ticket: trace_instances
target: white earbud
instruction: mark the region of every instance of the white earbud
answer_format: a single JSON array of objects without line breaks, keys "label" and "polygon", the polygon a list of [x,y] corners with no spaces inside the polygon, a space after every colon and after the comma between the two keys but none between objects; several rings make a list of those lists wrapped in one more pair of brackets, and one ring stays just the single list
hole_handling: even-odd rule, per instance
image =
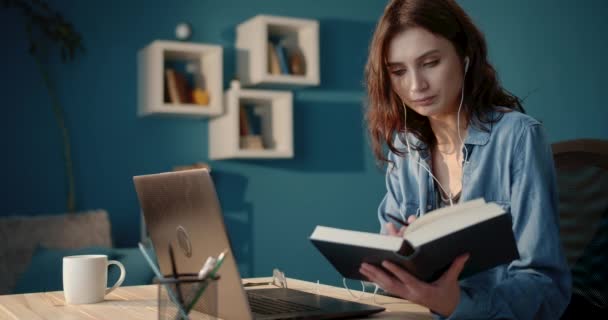
[{"label": "white earbud", "polygon": [[468,55],[466,58],[465,56],[464,63],[465,61],[464,71],[465,75],[468,70],[469,64],[469,60],[470,62]]}]

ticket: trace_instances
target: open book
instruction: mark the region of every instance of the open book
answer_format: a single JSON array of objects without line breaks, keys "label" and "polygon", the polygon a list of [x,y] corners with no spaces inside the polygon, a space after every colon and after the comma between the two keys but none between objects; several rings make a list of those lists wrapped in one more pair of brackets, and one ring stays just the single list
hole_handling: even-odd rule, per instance
[{"label": "open book", "polygon": [[317,226],[310,237],[313,244],[345,278],[367,280],[358,270],[363,261],[381,267],[382,260],[389,260],[401,266],[419,279],[428,282],[434,281],[446,271],[457,256],[470,252],[470,256],[461,275],[460,279],[519,258],[512,227],[511,215],[495,203],[487,203],[481,198],[452,206],[438,209],[419,218],[408,226],[402,238],[393,236],[364,232]]}]

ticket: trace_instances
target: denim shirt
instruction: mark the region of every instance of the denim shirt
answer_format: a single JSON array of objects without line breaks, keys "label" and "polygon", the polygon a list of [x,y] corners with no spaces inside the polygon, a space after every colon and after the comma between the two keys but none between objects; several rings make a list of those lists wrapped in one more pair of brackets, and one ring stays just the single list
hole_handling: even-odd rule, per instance
[{"label": "denim shirt", "polygon": [[[480,273],[460,281],[461,292],[459,305],[448,319],[558,319],[569,303],[571,292],[571,275],[560,244],[556,178],[551,148],[541,123],[526,115],[514,111],[505,113],[499,121],[487,126],[489,133],[470,124],[464,144],[468,154],[463,167],[461,202],[482,197],[488,202],[495,202],[511,213],[513,229],[520,258],[510,263]],[[395,163],[388,166],[386,177],[387,192],[380,204],[378,211],[382,234],[387,233],[383,225],[390,221],[385,214],[390,213],[406,219],[412,215],[419,216],[435,209],[435,184],[429,173],[412,159],[416,159],[430,169],[431,155],[427,148],[420,151],[413,151],[402,158],[389,152],[389,159]],[[405,145],[396,139],[396,148],[408,150]],[[423,144],[410,135],[410,145]],[[491,245],[493,239],[478,239]]]}]

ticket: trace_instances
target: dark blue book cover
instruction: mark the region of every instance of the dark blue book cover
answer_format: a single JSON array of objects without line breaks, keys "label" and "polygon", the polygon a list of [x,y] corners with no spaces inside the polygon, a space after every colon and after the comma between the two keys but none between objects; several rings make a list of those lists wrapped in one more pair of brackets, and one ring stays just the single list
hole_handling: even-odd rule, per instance
[{"label": "dark blue book cover", "polygon": [[289,69],[287,57],[287,50],[284,45],[279,42],[277,43],[276,43],[274,47],[276,51],[278,58],[281,71],[282,74],[289,74]]},{"label": "dark blue book cover", "polygon": [[262,120],[260,116],[256,114],[255,109],[259,107],[257,106],[252,104],[248,104],[244,106],[245,112],[249,126],[249,135],[261,135],[262,131]]}]

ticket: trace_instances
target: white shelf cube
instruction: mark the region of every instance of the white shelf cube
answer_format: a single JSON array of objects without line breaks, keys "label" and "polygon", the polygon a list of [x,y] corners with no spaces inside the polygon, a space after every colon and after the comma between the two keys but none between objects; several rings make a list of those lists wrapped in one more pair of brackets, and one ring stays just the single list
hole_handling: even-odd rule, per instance
[{"label": "white shelf cube", "polygon": [[[194,117],[207,117],[221,114],[223,103],[222,87],[223,83],[223,74],[222,70],[223,62],[223,48],[217,45],[201,44],[171,41],[155,41],[138,52],[138,116],[159,115]],[[209,104],[205,106],[193,104],[178,104],[165,102],[164,95],[165,72],[164,68],[165,62],[170,60],[191,61],[200,66],[199,71],[205,80],[205,88],[208,92],[210,97]]]},{"label": "white shelf cube", "polygon": [[[288,91],[254,90],[241,89],[234,87],[225,92],[225,112],[222,116],[211,118],[209,124],[209,158],[214,160],[225,159],[258,159],[293,158],[293,94]],[[240,149],[240,134],[239,113],[241,104],[263,105],[267,110],[268,117],[262,116],[262,135],[270,135],[265,138],[274,142],[274,147],[266,149]]]},{"label": "white shelf cube", "polygon": [[[262,15],[258,15],[237,26],[237,73],[242,86],[275,85],[300,86],[310,86],[319,85],[320,81],[319,50],[319,24],[317,20]],[[270,36],[281,37],[286,47],[297,46],[304,56],[306,69],[304,75],[272,74],[268,72],[268,41]]]}]

